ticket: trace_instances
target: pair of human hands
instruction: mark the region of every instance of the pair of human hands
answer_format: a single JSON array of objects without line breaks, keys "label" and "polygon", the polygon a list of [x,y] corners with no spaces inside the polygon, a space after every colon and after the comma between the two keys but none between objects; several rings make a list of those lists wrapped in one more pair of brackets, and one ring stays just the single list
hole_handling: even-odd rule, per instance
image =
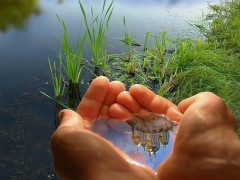
[{"label": "pair of human hands", "polygon": [[[51,138],[50,143],[53,156],[54,166],[59,177],[63,179],[104,180],[129,180],[182,179],[240,179],[240,143],[236,132],[237,126],[235,119],[221,98],[209,92],[198,94],[183,101],[177,106],[166,99],[157,95],[142,85],[133,85],[128,92],[124,91],[125,87],[121,82],[115,81],[111,82],[105,77],[98,77],[92,82],[79,105],[76,112],[69,110],[64,110],[60,112],[60,125]],[[150,112],[167,115],[170,119],[180,122],[171,155],[162,163],[159,166],[156,173],[149,168],[134,164],[126,155],[108,141],[96,134],[88,130],[95,122],[98,117],[103,116],[118,119],[127,119],[131,118],[133,114],[138,114],[143,115]]]}]

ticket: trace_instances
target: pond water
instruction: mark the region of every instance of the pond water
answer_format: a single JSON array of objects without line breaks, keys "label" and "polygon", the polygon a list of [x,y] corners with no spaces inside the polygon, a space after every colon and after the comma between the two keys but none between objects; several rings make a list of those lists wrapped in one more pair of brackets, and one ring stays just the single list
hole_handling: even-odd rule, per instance
[{"label": "pond water", "polygon": [[[54,33],[60,34],[61,28],[56,15],[64,19],[69,30],[70,40],[74,42],[79,32],[81,14],[77,0],[33,0],[23,1],[19,0],[12,3],[6,0],[1,4],[0,11],[0,75],[1,79],[0,90],[0,179],[57,179],[52,164],[51,154],[49,149],[48,142],[51,135],[55,129],[55,124],[54,119],[56,115],[55,108],[55,104],[39,93],[40,90],[52,95],[52,87],[50,81],[49,67],[47,61],[48,58],[57,60],[57,50],[60,45]],[[207,7],[210,2],[212,4],[220,2],[215,0],[168,0],[151,0],[147,1],[141,0],[115,0],[114,5],[114,11],[112,15],[109,36],[109,51],[116,53],[121,52],[122,46],[118,39],[123,37],[124,31],[122,17],[125,16],[127,21],[127,29],[132,32],[136,39],[140,41],[143,40],[145,33],[149,31],[154,34],[161,34],[162,31],[167,31],[169,37],[189,37],[196,38],[202,35],[197,30],[188,24],[200,21],[202,17],[202,11],[207,12]],[[85,8],[92,6],[97,9],[102,1],[83,1]],[[87,49],[84,53],[85,58],[91,56]],[[82,95],[88,86],[81,86]],[[85,77],[85,82],[89,82],[91,77]]]}]

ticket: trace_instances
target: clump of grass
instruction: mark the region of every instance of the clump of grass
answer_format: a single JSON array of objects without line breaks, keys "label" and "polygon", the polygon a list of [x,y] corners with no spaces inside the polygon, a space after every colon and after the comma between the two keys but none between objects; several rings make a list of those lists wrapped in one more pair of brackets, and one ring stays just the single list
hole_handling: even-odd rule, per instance
[{"label": "clump of grass", "polygon": [[135,74],[135,63],[133,62],[129,62],[127,65],[127,73],[132,76],[136,75]]},{"label": "clump of grass", "polygon": [[240,60],[239,62],[240,55],[239,51],[240,47],[239,41],[237,42],[238,37],[240,37],[240,31],[239,24],[237,23],[240,18],[240,1],[231,1],[233,2],[228,2],[217,5],[211,6],[213,13],[213,20],[209,27],[205,29],[206,40],[202,41],[201,39],[193,40],[189,39],[182,41],[178,49],[174,53],[172,57],[169,61],[169,66],[170,74],[173,74],[176,69],[178,69],[176,75],[173,79],[171,85],[173,86],[173,90],[164,95],[172,98],[177,103],[183,99],[203,91],[211,91],[223,98],[233,112],[240,125],[240,95],[239,97],[240,91]]},{"label": "clump of grass", "polygon": [[54,92],[55,99],[60,100],[61,100],[64,95],[65,91],[65,84],[63,82],[63,78],[61,70],[61,66],[60,64],[60,68],[58,71],[57,69],[55,61],[54,60],[52,65],[51,62],[49,58],[48,59],[48,60],[51,76]]},{"label": "clump of grass", "polygon": [[125,52],[124,57],[125,61],[130,61],[132,52],[132,51],[133,35],[127,31],[126,19],[123,15],[124,32],[124,39],[122,41],[124,42],[125,48]]},{"label": "clump of grass", "polygon": [[144,45],[143,50],[144,51],[146,51],[148,48],[148,43],[150,35],[150,32],[146,32],[145,37]]},{"label": "clump of grass", "polygon": [[79,37],[78,40],[76,48],[76,50],[73,49],[69,41],[68,35],[67,28],[63,19],[60,19],[58,16],[58,19],[62,26],[63,30],[63,34],[61,38],[60,38],[62,46],[64,52],[63,54],[60,50],[59,55],[59,59],[60,63],[65,71],[69,79],[69,82],[76,84],[78,83],[82,68],[82,59],[84,46],[86,39],[86,32],[82,38]]},{"label": "clump of grass", "polygon": [[[164,62],[164,58],[166,46],[166,32],[162,32],[161,42],[160,40],[159,42],[159,37],[157,36],[155,36],[155,40],[153,49],[154,53],[152,56],[153,58],[154,56],[153,69],[154,74],[158,75],[160,72],[161,70],[163,73],[164,69],[163,70],[164,66],[162,66]],[[162,76],[161,78],[163,78]]]},{"label": "clump of grass", "polygon": [[[186,44],[176,51],[169,64],[171,70],[170,74],[173,74],[174,70],[179,69],[175,77],[172,81],[172,86],[174,86],[174,92],[168,92],[167,95],[173,98],[173,100],[177,103],[181,100],[200,92],[205,91],[209,91],[213,92],[221,97],[225,100],[236,116],[239,120],[239,112],[240,98],[238,95],[240,90],[240,86],[239,81],[236,80],[240,78],[236,70],[240,68],[240,64],[235,61],[236,59],[227,55],[227,52],[223,49],[213,49],[211,44],[206,43],[204,47],[194,46],[194,42],[187,41],[188,46],[185,46]],[[189,47],[190,49],[188,53]]]},{"label": "clump of grass", "polygon": [[221,5],[214,5],[210,6],[212,10],[214,13],[214,15],[212,19],[212,23],[210,25],[210,31],[208,31],[208,41],[215,44],[217,47],[224,48],[230,52],[231,53],[239,54],[240,52],[240,41],[239,43],[240,35],[240,2],[237,0],[233,0],[233,1],[220,4]]},{"label": "clump of grass", "polygon": [[106,32],[108,31],[109,27],[109,22],[111,18],[113,11],[113,2],[115,1],[111,1],[109,5],[106,5],[106,0],[104,0],[101,13],[100,15],[94,15],[94,12],[92,6],[91,9],[91,22],[88,20],[86,12],[82,3],[79,1],[80,8],[84,19],[84,23],[89,41],[91,50],[92,52],[92,58],[96,66],[106,65],[106,59],[103,58],[106,58],[107,44],[107,39]]}]

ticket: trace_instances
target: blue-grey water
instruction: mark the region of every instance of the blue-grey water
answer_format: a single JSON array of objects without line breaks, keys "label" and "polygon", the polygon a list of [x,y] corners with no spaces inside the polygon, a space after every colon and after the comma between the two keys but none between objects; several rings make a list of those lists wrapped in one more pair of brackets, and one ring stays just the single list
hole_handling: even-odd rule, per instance
[{"label": "blue-grey water", "polygon": [[[57,15],[65,20],[68,28],[71,41],[76,43],[76,37],[79,33],[80,29],[81,14],[77,0],[45,0],[33,1],[35,0],[9,2],[8,0],[2,0],[0,7],[0,76],[1,80],[0,89],[0,179],[57,179],[52,165],[52,161],[48,143],[49,139],[55,128],[54,115],[55,117],[55,104],[44,97],[39,92],[39,90],[52,94],[49,70],[47,62],[48,57],[53,60],[57,60],[57,51],[60,46],[59,42],[54,34],[60,34],[61,28],[56,16]],[[187,37],[196,38],[202,35],[196,29],[188,24],[202,21],[202,14],[208,12],[208,4],[218,3],[220,1],[212,0],[168,0],[115,0],[109,35],[109,51],[113,53],[120,53],[122,46],[118,39],[123,37],[124,31],[122,18],[125,16],[127,21],[127,28],[134,36],[139,41],[143,40],[145,33],[149,31],[154,34],[161,34],[162,31],[167,31],[169,37]],[[92,5],[97,10],[102,1],[88,1],[86,0],[82,2],[87,9]],[[87,60],[90,56],[87,48],[83,55]],[[83,95],[87,86],[81,87]],[[86,81],[90,80],[85,77]]]}]

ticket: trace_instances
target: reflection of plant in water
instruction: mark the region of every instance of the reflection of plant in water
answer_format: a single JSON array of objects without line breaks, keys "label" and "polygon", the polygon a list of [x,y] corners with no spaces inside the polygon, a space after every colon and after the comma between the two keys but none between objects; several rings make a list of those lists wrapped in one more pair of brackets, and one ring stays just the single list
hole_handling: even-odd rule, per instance
[{"label": "reflection of plant in water", "polygon": [[126,121],[131,126],[132,130],[132,142],[138,147],[141,145],[144,149],[144,150],[148,152],[150,156],[153,154],[156,156],[157,151],[159,150],[161,145],[164,147],[169,143],[170,135],[170,131],[175,131],[176,127],[178,124],[177,123],[172,121],[165,116],[161,116],[153,114],[151,114],[147,116],[143,116],[135,115],[134,119]]},{"label": "reflection of plant in water", "polygon": [[38,6],[37,7],[38,1],[39,0],[13,0],[15,1],[7,0],[1,0],[0,11],[0,30],[3,31],[7,31],[7,30],[11,24],[17,28],[23,27],[29,17],[33,14],[39,14],[40,12],[40,10]]}]

